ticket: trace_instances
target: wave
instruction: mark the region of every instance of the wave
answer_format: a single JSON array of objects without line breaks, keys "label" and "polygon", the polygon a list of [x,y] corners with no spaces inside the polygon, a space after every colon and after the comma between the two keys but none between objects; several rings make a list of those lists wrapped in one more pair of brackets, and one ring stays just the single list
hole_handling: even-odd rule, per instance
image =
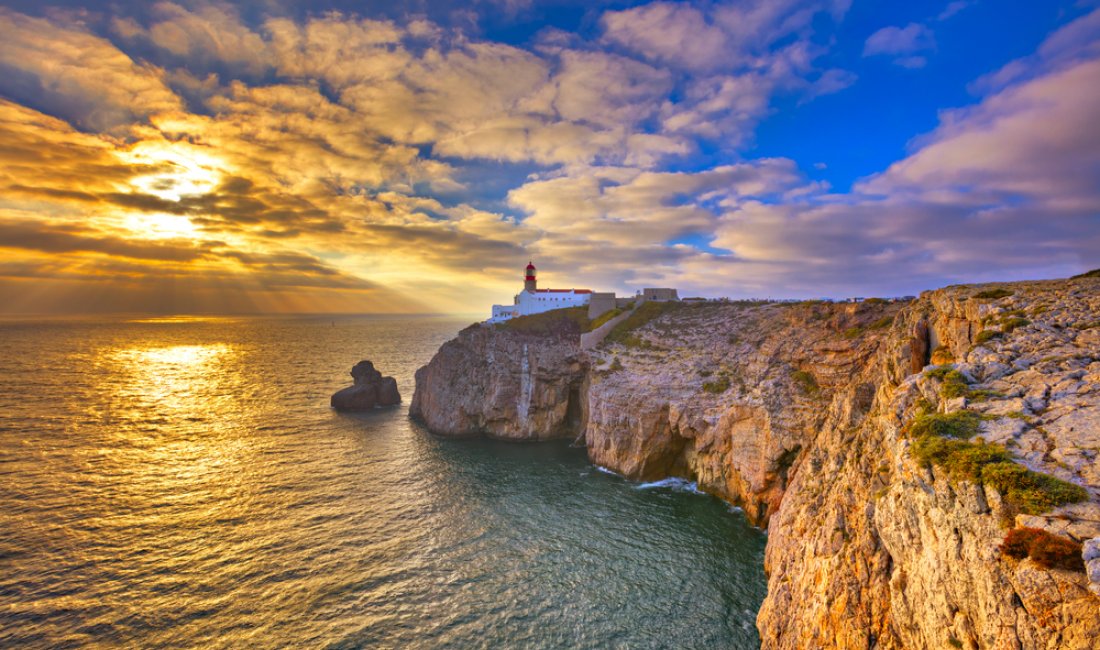
[{"label": "wave", "polygon": [[674,491],[688,492],[701,495],[706,493],[699,490],[697,483],[688,481],[681,478],[668,478],[657,481],[639,484],[635,489],[670,489]]}]

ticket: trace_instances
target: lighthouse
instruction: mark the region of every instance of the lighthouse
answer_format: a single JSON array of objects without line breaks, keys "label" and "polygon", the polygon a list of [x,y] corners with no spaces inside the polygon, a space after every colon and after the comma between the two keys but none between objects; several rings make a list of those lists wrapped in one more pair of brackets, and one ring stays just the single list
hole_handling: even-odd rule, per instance
[{"label": "lighthouse", "polygon": [[524,291],[537,292],[536,268],[530,261],[525,270],[525,274]]},{"label": "lighthouse", "polygon": [[523,291],[515,295],[512,305],[492,305],[492,315],[486,322],[499,323],[515,317],[536,314],[557,309],[587,306],[593,292],[588,289],[538,289],[537,284],[537,270],[533,263],[529,262],[525,269]]}]

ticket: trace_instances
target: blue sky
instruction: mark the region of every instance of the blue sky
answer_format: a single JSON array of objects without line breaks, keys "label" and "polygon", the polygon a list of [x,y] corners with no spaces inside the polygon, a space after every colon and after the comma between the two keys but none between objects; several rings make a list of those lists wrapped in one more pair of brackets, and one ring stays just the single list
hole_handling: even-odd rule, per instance
[{"label": "blue sky", "polygon": [[527,259],[537,259],[546,284],[632,291],[640,286],[671,285],[688,294],[786,297],[907,294],[950,283],[1063,276],[1100,266],[1100,9],[1095,1],[997,2],[987,0],[893,3],[834,0],[734,0],[718,2],[295,2],[291,0],[43,3],[0,2],[0,123],[6,143],[0,175],[0,301],[9,311],[124,310],[171,288],[172,301],[156,303],[180,311],[475,311],[509,296]]}]

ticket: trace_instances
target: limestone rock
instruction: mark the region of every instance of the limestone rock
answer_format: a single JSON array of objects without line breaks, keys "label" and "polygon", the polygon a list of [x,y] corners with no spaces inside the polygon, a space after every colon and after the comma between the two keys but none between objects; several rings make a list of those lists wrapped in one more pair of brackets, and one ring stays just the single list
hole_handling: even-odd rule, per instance
[{"label": "limestone rock", "polygon": [[339,411],[366,411],[379,407],[398,404],[401,400],[396,381],[393,377],[383,377],[381,373],[374,368],[372,362],[364,360],[356,364],[351,371],[354,384],[333,394],[330,401],[331,406]]},{"label": "limestone rock", "polygon": [[[591,461],[629,477],[647,480],[676,476],[694,480],[704,490],[743,507],[752,522],[770,527],[764,565],[769,576],[768,595],[757,618],[764,649],[827,648],[1092,648],[1100,632],[1100,329],[1100,278],[999,284],[1007,292],[999,298],[978,298],[987,287],[957,286],[926,292],[909,304],[683,304],[633,332],[628,344],[605,342],[591,351],[578,349],[576,335],[536,336],[480,326],[464,331],[419,372],[411,413],[442,435],[482,434],[520,440],[582,435]],[[905,429],[920,408],[965,409],[982,414],[981,435],[1005,448],[1027,467],[1085,487],[1090,500],[1019,520],[1085,543],[1087,573],[1045,569],[1030,561],[1003,557],[998,549],[1015,514],[995,489],[953,480],[938,468],[921,466],[912,457]],[[967,397],[949,405],[939,381],[925,375],[931,351],[939,349],[970,382]]]},{"label": "limestone rock", "polygon": [[421,421],[435,434],[451,436],[485,436],[493,438],[523,441],[575,436],[580,432],[582,413],[581,394],[586,377],[587,361],[581,351],[579,329],[564,322],[561,327],[547,332],[526,332],[480,324],[464,329],[457,338],[444,344],[430,362],[415,373],[416,387],[410,407],[410,415]]}]

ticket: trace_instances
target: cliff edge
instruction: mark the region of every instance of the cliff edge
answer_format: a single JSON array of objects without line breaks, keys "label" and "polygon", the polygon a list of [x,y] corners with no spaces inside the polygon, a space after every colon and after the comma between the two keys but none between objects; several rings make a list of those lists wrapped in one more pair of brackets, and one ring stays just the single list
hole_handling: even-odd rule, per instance
[{"label": "cliff edge", "polygon": [[751,521],[769,528],[766,562],[769,592],[757,620],[765,648],[1091,648],[1100,633],[1100,324],[1100,277],[952,287],[928,292],[910,303],[734,303],[672,304],[631,315],[595,350],[581,351],[578,330],[560,329],[551,336],[476,325],[464,331],[419,372],[411,413],[437,433],[528,440],[567,435],[584,441],[591,461],[638,480],[677,476],[695,480],[702,489],[743,507]]}]

